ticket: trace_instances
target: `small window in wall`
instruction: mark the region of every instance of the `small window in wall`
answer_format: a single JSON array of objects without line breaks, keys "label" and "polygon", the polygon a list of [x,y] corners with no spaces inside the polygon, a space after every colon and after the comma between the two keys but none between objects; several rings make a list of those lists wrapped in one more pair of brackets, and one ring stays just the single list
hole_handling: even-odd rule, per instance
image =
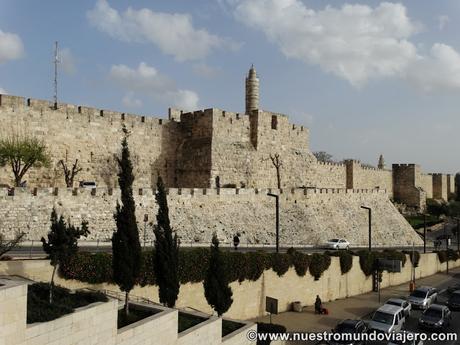
[{"label": "small window in wall", "polygon": [[272,115],[271,128],[276,130],[277,128],[277,117],[276,115]]}]

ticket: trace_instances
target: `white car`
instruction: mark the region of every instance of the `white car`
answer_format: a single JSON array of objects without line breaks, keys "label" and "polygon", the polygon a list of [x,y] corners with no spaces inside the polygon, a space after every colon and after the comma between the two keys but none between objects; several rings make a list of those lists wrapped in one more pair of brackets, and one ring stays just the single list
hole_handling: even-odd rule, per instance
[{"label": "white car", "polygon": [[325,248],[330,249],[344,249],[348,250],[350,246],[350,243],[345,239],[332,239],[325,243]]},{"label": "white car", "polygon": [[409,317],[411,312],[411,305],[407,300],[399,298],[390,298],[389,300],[385,302],[385,304],[398,306],[399,307],[403,308],[405,316],[405,317]]},{"label": "white car", "polygon": [[426,310],[431,304],[436,303],[438,294],[437,289],[431,287],[427,287],[423,286],[414,290],[408,298],[408,300],[411,305],[412,309],[421,309]]},{"label": "white car", "polygon": [[378,309],[373,315],[371,320],[369,323],[369,327],[370,331],[376,331],[386,333],[396,332],[400,332],[405,322],[404,310],[400,307],[385,304]]}]

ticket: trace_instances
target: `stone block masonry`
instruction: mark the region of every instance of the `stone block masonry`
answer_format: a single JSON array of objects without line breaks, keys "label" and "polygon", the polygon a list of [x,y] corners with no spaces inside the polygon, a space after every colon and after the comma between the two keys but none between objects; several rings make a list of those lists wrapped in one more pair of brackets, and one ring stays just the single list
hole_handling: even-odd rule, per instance
[{"label": "stone block masonry", "polygon": [[[235,234],[239,233],[243,244],[273,244],[275,240],[275,206],[272,198],[266,196],[269,191],[280,194],[281,220],[281,246],[322,244],[330,238],[341,237],[347,238],[353,245],[367,245],[368,220],[367,215],[360,207],[364,205],[373,208],[373,245],[403,245],[422,244],[420,238],[394,207],[385,191],[369,190],[323,189],[235,189],[231,188],[211,189],[176,189],[172,188],[167,191],[171,221],[183,244],[198,242],[209,243],[215,231],[218,235],[219,239],[225,243],[230,244]],[[29,239],[37,240],[46,235],[49,230],[49,218],[53,207],[75,224],[80,224],[82,220],[88,220],[91,233],[89,238],[95,240],[107,240],[111,238],[115,226],[113,218],[116,202],[119,197],[119,189],[110,190],[102,188],[94,190],[82,189],[49,189],[34,190],[16,189],[13,196],[9,196],[6,189],[0,189],[0,228],[7,237],[12,237],[16,231],[26,231]],[[142,223],[146,214],[150,222],[155,220],[157,209],[153,189],[135,190],[136,209],[141,241],[145,238],[149,241],[153,235],[151,223]]]},{"label": "stone block masonry", "polygon": [[178,310],[166,308],[159,305],[136,304],[141,308],[155,309],[156,313],[151,316],[117,330],[117,316],[120,306],[117,300],[94,303],[84,307],[78,308],[72,313],[51,321],[30,324],[26,324],[27,285],[23,283],[18,284],[8,280],[4,285],[0,285],[0,345],[7,345],[140,345],[193,345],[197,344],[210,345],[230,344],[247,345],[252,343],[244,337],[247,331],[258,329],[254,323],[238,321],[244,326],[224,338],[222,338],[222,318],[193,312],[190,314],[197,314],[201,317],[205,316],[207,320],[178,334]]}]

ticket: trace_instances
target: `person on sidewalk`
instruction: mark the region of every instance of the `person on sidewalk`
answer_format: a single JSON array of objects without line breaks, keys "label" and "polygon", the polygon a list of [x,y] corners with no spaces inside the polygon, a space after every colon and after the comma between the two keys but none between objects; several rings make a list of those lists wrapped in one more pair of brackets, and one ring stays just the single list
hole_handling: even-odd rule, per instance
[{"label": "person on sidewalk", "polygon": [[322,302],[319,296],[319,295],[316,296],[315,305],[315,313],[320,314],[322,314]]}]

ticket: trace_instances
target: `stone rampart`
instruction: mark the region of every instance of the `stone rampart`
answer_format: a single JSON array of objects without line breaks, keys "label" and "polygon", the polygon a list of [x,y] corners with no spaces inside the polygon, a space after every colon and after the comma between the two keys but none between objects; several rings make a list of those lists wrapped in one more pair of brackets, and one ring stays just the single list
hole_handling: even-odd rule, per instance
[{"label": "stone rampart", "polygon": [[[373,242],[377,245],[408,245],[421,243],[420,239],[390,201],[385,191],[370,190],[322,189],[299,188],[295,189],[236,189],[232,188],[210,189],[197,188],[191,189],[178,189],[170,188],[167,193],[172,225],[177,231],[183,243],[197,242],[208,243],[215,231],[223,243],[231,243],[234,235],[240,233],[241,243],[258,244],[273,244],[275,240],[275,206],[273,198],[267,197],[268,192],[280,194],[281,232],[280,238],[282,245],[298,244],[303,245],[320,244],[331,238],[340,237],[347,238],[353,245],[365,245],[367,241],[368,214],[361,209],[362,204],[373,208]],[[73,223],[78,224],[87,219],[91,233],[89,239],[107,240],[111,238],[114,228],[113,213],[121,192],[117,189],[36,189],[32,190],[19,188],[9,192],[5,189],[0,189],[0,229],[5,236],[12,237],[16,231],[25,231],[29,239],[38,240],[49,231],[49,218],[53,207]],[[135,194],[137,218],[139,223],[140,237],[149,241],[153,234],[152,227],[157,211],[153,189],[136,189]],[[143,223],[146,214],[149,220]]]}]

